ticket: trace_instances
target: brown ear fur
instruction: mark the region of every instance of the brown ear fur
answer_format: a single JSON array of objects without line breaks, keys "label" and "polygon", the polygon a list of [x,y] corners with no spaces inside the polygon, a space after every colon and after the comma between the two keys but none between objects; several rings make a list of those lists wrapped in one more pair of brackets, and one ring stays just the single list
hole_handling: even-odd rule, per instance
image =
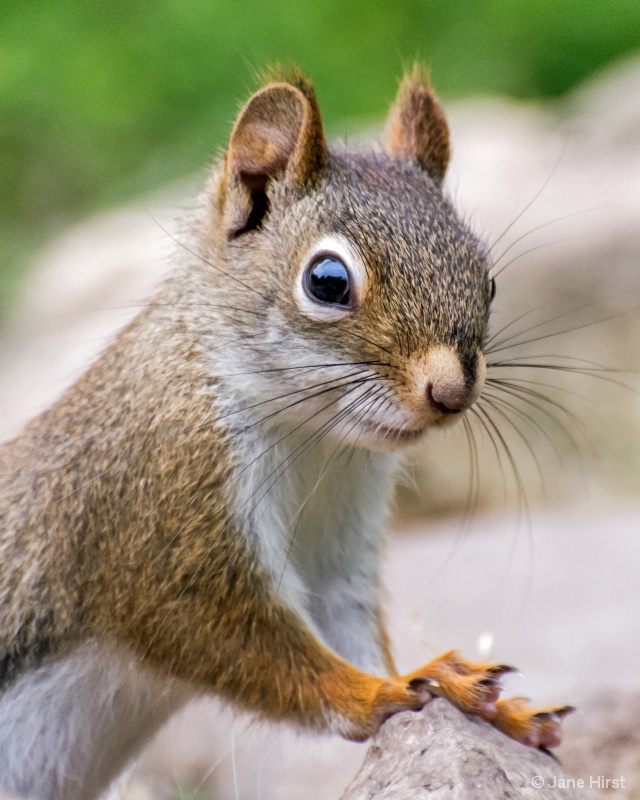
[{"label": "brown ear fur", "polygon": [[389,113],[383,146],[386,152],[393,156],[398,156],[415,159],[437,184],[442,184],[450,158],[449,129],[445,116],[424,69],[415,64],[411,73],[406,74],[401,84],[396,100]]},{"label": "brown ear fur", "polygon": [[295,72],[292,76],[267,85],[252,96],[238,117],[231,135],[226,161],[226,170],[242,180],[248,179],[250,184],[252,176],[268,179],[287,173],[287,177],[300,184],[311,183],[326,164],[327,150],[320,113],[312,86],[300,73]]}]

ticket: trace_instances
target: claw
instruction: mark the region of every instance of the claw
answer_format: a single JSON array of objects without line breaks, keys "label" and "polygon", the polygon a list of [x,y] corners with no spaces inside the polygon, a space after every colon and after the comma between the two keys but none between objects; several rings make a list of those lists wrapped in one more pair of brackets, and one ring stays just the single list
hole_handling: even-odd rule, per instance
[{"label": "claw", "polygon": [[478,686],[495,687],[503,688],[500,682],[497,678],[491,677],[487,677],[480,679],[477,683]]},{"label": "claw", "polygon": [[573,713],[577,710],[575,706],[569,705],[565,705],[565,706],[554,708],[554,714],[560,717],[561,721],[566,716]]},{"label": "claw", "polygon": [[503,688],[502,684],[494,678],[486,678],[479,681],[478,685],[482,687],[485,691],[483,693],[486,701],[495,704],[499,698]]},{"label": "claw", "polygon": [[542,723],[551,722],[558,724],[561,723],[562,719],[577,710],[575,707],[568,705],[567,706],[559,707],[547,710],[539,711],[532,715],[532,719],[538,720]]},{"label": "claw", "polygon": [[499,682],[493,678],[486,678],[479,681],[477,685],[483,687],[483,695],[477,707],[476,713],[485,720],[492,720],[496,713],[496,704],[503,688]]},{"label": "claw", "polygon": [[529,746],[547,748],[559,746],[562,738],[561,724],[564,717],[576,710],[570,705],[546,709],[537,710],[528,706],[528,699],[521,697],[517,697],[499,702],[497,712],[493,721],[494,725],[513,738]]},{"label": "claw", "polygon": [[423,695],[426,689],[426,693],[433,696],[436,690],[440,688],[439,683],[434,679],[427,677],[422,677],[418,676],[411,679],[407,685],[409,689],[419,695]]},{"label": "claw", "polygon": [[511,665],[467,661],[457,651],[451,650],[405,678],[407,688],[415,694],[417,702],[428,702],[428,695],[445,697],[465,713],[474,714],[489,721],[496,727],[516,740],[533,747],[556,747],[561,741],[561,725],[563,718],[575,709],[570,705],[547,709],[531,708],[526,698],[520,697],[504,700],[499,699],[503,687],[500,681],[503,675],[519,672]]},{"label": "claw", "polygon": [[492,676],[499,677],[506,674],[513,673],[519,673],[516,667],[511,666],[503,664],[498,665],[490,666],[487,670],[488,674]]},{"label": "claw", "polygon": [[556,747],[560,745],[562,738],[561,724],[564,717],[576,710],[573,706],[564,706],[545,712],[537,712],[532,719],[539,720],[539,742],[538,746],[547,748]]}]

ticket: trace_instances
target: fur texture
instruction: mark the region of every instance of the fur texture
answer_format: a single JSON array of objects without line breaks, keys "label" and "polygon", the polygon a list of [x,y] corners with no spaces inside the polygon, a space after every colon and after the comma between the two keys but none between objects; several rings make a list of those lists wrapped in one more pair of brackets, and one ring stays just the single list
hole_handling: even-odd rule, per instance
[{"label": "fur texture", "polygon": [[[0,451],[0,681],[5,693],[0,703],[0,786],[40,798],[94,798],[168,714],[194,692],[209,691],[256,713],[362,740],[395,711],[423,706],[435,685],[470,712],[486,710],[489,667],[447,658],[402,678],[395,676],[380,604],[379,556],[400,446],[447,422],[476,399],[483,381],[483,346],[491,293],[484,250],[441,193],[447,135],[437,103],[427,85],[403,87],[391,118],[392,137],[386,152],[348,153],[327,150],[314,91],[299,75],[280,79],[254,95],[236,121],[228,148],[180,239],[175,268],[157,297],[60,401]],[[311,263],[328,254],[343,261],[352,282],[349,306],[317,303],[305,282]],[[421,91],[431,102],[413,102]]]},{"label": "fur texture", "polygon": [[[106,790],[116,773],[124,769],[131,758],[158,728],[193,695],[187,688],[141,667],[135,658],[102,647],[96,642],[88,642],[68,657],[48,663],[36,670],[24,673],[0,700],[0,763],[2,767],[2,788],[13,796],[53,800],[85,800]],[[25,759],[30,762],[25,770]]]}]

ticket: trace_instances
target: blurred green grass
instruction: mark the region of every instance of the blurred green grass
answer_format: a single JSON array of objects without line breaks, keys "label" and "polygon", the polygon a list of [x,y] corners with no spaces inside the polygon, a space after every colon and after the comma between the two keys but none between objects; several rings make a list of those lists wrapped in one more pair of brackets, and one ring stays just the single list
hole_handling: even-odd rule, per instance
[{"label": "blurred green grass", "polygon": [[271,62],[296,63],[313,78],[329,128],[343,119],[381,115],[394,94],[402,66],[417,57],[429,64],[437,90],[447,98],[473,93],[506,93],[520,98],[559,96],[601,65],[640,47],[640,2],[636,0],[376,0],[270,0],[111,0],[109,4],[86,0],[3,0],[0,10],[0,314],[8,307],[18,277],[37,245],[78,218],[204,167],[224,140],[238,104],[255,85],[255,74]]}]

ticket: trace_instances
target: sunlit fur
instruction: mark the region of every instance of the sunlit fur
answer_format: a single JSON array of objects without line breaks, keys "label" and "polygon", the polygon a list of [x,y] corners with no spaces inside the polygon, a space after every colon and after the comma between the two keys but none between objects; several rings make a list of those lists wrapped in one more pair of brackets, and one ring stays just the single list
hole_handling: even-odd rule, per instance
[{"label": "sunlit fur", "polygon": [[[486,681],[502,667],[466,664],[465,680],[456,672],[462,660],[452,653],[403,678],[395,676],[380,602],[380,555],[401,445],[452,418],[429,404],[425,384],[437,379],[472,403],[482,385],[491,289],[486,251],[453,209],[439,186],[448,158],[448,133],[437,99],[416,73],[404,86],[392,116],[392,134],[385,152],[327,151],[313,89],[299,75],[254,94],[236,122],[225,158],[215,169],[197,208],[179,233],[175,268],[154,300],[61,400],[0,451],[0,678],[0,784],[5,790],[45,799],[88,800],[102,790],[169,714],[195,692],[207,691],[270,718],[364,740],[393,712],[425,704],[431,683],[466,711],[486,713]],[[310,253],[326,239],[346,241],[358,263],[357,301],[350,311],[331,320],[300,305],[299,282]]]}]

